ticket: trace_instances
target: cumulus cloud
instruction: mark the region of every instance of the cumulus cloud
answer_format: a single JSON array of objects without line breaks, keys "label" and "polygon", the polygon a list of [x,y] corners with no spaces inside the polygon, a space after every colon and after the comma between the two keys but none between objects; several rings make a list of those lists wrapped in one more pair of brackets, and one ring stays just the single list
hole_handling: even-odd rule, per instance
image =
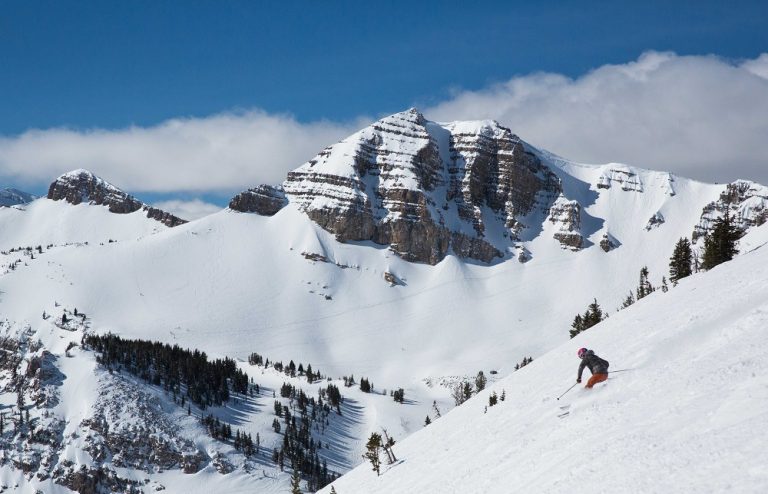
[{"label": "cumulus cloud", "polygon": [[222,207],[197,199],[191,200],[167,200],[154,203],[153,206],[176,215],[178,217],[188,220],[194,220],[221,211]]},{"label": "cumulus cloud", "polygon": [[132,127],[116,130],[95,129],[86,131],[67,129],[30,130],[18,136],[0,137],[0,173],[8,180],[32,184],[49,182],[58,175],[71,169],[86,168],[130,192],[227,191],[241,190],[261,183],[280,183],[288,171],[299,166],[327,146],[353,132],[362,122],[341,123],[322,121],[302,124],[289,116],[268,114],[260,110],[241,113],[225,113],[203,118],[185,118],[173,119],[151,127]]},{"label": "cumulus cloud", "polygon": [[526,141],[573,160],[589,163],[623,162],[643,167],[672,171],[681,175],[708,181],[730,181],[740,177],[768,183],[768,53],[753,60],[733,62],[712,56],[679,56],[673,53],[647,52],[631,63],[603,66],[575,79],[552,73],[540,73],[517,77],[481,90],[457,92],[452,98],[426,110],[427,117],[435,120],[494,119],[509,127]]},{"label": "cumulus cloud", "polygon": [[[459,91],[447,100],[424,111],[427,117],[437,121],[495,118],[529,142],[576,161],[598,163],[617,161],[676,173],[706,181],[730,181],[740,177],[768,183],[768,53],[751,60],[735,62],[712,56],[679,56],[673,53],[648,52],[628,64],[604,65],[576,79],[553,73],[538,73],[522,76],[476,91]],[[108,130],[102,129],[80,130],[61,128],[29,131],[17,136],[0,136],[0,177],[14,184],[44,186],[61,172],[84,167],[132,193],[153,192],[171,198],[190,197],[189,192],[231,193],[262,183],[281,183],[287,172],[371,121],[363,117],[351,122],[322,121],[302,123],[289,116],[255,110],[241,113],[224,113],[202,118],[176,118],[153,126]]]}]

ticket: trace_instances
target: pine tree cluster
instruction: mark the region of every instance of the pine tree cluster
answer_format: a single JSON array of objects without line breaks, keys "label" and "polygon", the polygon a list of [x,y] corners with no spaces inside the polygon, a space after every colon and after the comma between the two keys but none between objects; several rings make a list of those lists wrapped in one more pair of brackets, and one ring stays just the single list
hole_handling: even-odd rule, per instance
[{"label": "pine tree cluster", "polygon": [[730,261],[739,252],[736,245],[742,234],[741,230],[736,226],[727,208],[725,214],[721,217],[715,220],[712,231],[705,237],[704,248],[702,259],[702,268],[708,270],[724,262]]},{"label": "pine tree cluster", "polygon": [[[332,409],[327,388],[321,389],[317,400],[313,397],[309,397],[301,390],[289,385],[283,385],[281,391],[290,389],[288,396],[291,402],[289,406],[280,405],[280,414],[277,414],[278,401],[276,401],[276,415],[283,418],[285,427],[282,447],[273,451],[273,460],[282,470],[287,462],[307,480],[308,490],[313,491],[318,490],[337,478],[333,472],[329,471],[325,460],[321,461],[318,452],[322,447],[322,442],[314,439],[311,432],[313,428],[322,433],[329,424],[329,416]],[[273,427],[278,434],[281,429],[280,422],[276,417],[273,422]],[[339,394],[338,401],[343,401]]]},{"label": "pine tree cluster", "polygon": [[398,402],[399,403],[403,403],[404,401],[404,389],[402,388],[398,388],[398,390],[397,390],[392,393],[394,401]]},{"label": "pine tree cluster", "polygon": [[533,358],[531,357],[524,357],[522,361],[519,363],[515,365],[514,369],[515,371],[520,369],[533,362]]},{"label": "pine tree cluster", "polygon": [[197,350],[191,351],[177,346],[142,340],[127,340],[111,334],[105,335],[86,335],[83,339],[83,345],[99,353],[97,361],[109,369],[119,371],[124,370],[156,386],[161,386],[175,395],[181,395],[202,409],[212,406],[220,406],[230,400],[230,391],[242,394],[247,394],[249,382],[248,376],[238,368],[234,360],[227,358],[209,361],[206,354]]},{"label": "pine tree cluster", "polygon": [[211,437],[222,442],[228,442],[232,439],[234,448],[249,457],[259,453],[260,446],[260,437],[258,432],[255,445],[250,433],[247,434],[237,429],[233,438],[231,425],[219,420],[211,414],[209,414],[201,418],[201,422],[208,432]]},{"label": "pine tree cluster", "polygon": [[336,408],[338,414],[341,414],[340,404],[341,404],[343,398],[338,387],[330,383],[325,389],[325,394],[323,395],[321,390],[321,397],[326,396],[328,401],[331,405],[331,406]]},{"label": "pine tree cluster", "polygon": [[472,396],[473,392],[473,385],[469,382],[465,381],[456,384],[452,389],[451,394],[454,400],[456,406],[459,406],[468,400]]},{"label": "pine tree cluster", "polygon": [[368,393],[372,392],[373,388],[373,386],[367,378],[361,378],[359,386],[360,390],[366,393]]},{"label": "pine tree cluster", "polygon": [[605,317],[596,299],[591,303],[583,315],[579,314],[576,315],[572,324],[570,332],[570,337],[573,338],[580,333],[592,327],[602,321]]},{"label": "pine tree cluster", "polygon": [[[230,393],[246,394],[257,385],[250,385],[247,375],[238,369],[234,360],[226,358],[209,361],[205,353],[197,350],[192,351],[156,342],[123,339],[114,335],[85,335],[81,344],[98,352],[97,361],[112,371],[124,370],[174,394],[174,401],[184,406],[187,399],[202,408],[221,405],[230,399]],[[311,429],[323,432],[330,425],[329,416],[334,406],[340,415],[343,399],[338,388],[332,384],[320,390],[318,398],[310,397],[302,390],[285,382],[280,389],[281,397],[291,400],[287,407],[275,400],[275,414],[284,419],[283,447],[274,450],[272,459],[282,470],[287,463],[295,466],[295,470],[306,479],[309,491],[317,491],[339,476],[328,469],[326,461],[320,459],[318,452],[323,444],[312,437]],[[201,422],[213,439],[232,444],[247,456],[259,454],[260,438],[257,433],[255,444],[250,433],[235,429],[234,437],[232,426],[211,414],[201,416]],[[297,368],[292,360],[288,365],[274,364],[278,370],[284,369],[289,375],[302,374],[319,378],[319,373],[313,373],[309,364],[306,371],[300,363]],[[269,361],[253,353],[248,360],[255,365],[261,360],[266,367]],[[272,424],[276,433],[281,433],[282,425],[276,417]],[[182,395],[178,402],[176,395]],[[187,406],[188,414],[192,410]]]},{"label": "pine tree cluster", "polygon": [[301,362],[297,367],[292,359],[287,365],[283,365],[282,361],[278,362],[274,361],[270,363],[269,359],[257,353],[251,353],[248,358],[249,365],[254,365],[266,367],[271,366],[279,372],[283,372],[290,377],[305,376],[307,380],[310,384],[323,378],[322,374],[318,371],[313,370],[311,364],[307,364],[306,370]]}]

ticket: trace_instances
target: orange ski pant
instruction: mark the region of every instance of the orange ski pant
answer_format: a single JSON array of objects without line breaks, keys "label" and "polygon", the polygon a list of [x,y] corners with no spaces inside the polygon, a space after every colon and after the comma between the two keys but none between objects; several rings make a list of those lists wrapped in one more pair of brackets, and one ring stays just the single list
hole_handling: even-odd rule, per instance
[{"label": "orange ski pant", "polygon": [[608,378],[608,374],[595,374],[593,375],[592,375],[585,387],[587,388],[591,388],[596,384],[607,380]]}]

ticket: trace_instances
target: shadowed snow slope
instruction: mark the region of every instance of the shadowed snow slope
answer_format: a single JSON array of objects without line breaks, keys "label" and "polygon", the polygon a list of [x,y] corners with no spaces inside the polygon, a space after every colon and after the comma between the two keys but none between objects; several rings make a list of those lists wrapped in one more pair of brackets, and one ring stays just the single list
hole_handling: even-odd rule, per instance
[{"label": "shadowed snow slope", "polygon": [[[768,351],[765,340],[768,317],[768,249],[762,248],[708,272],[684,280],[667,294],[656,292],[502,380],[394,448],[400,463],[383,469],[379,478],[366,463],[334,483],[337,494],[357,493],[576,492],[764,492],[768,481],[768,454],[765,449],[768,431]],[[574,382],[578,364],[575,350],[585,345],[611,362],[611,370],[635,369],[612,375],[610,380],[590,391],[578,386],[557,402],[556,398]],[[506,391],[506,400],[484,411],[490,393]],[[557,418],[569,404],[569,416]]]}]

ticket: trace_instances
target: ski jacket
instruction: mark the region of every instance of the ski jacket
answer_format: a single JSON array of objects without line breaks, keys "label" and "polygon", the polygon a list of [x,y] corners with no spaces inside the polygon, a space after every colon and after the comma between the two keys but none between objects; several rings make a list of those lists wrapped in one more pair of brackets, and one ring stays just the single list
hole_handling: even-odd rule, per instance
[{"label": "ski jacket", "polygon": [[595,355],[592,350],[588,350],[585,354],[579,367],[577,379],[581,381],[582,374],[585,367],[588,367],[590,371],[593,375],[598,374],[607,374],[608,372],[609,362]]}]

